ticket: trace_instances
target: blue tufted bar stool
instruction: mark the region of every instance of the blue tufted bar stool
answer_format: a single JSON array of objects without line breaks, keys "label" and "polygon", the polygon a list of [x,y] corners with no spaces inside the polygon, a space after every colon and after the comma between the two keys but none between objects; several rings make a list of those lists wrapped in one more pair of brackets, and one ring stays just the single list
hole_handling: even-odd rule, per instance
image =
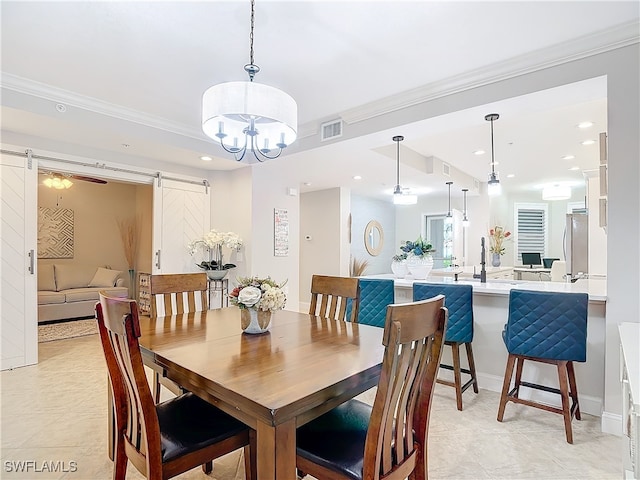
[{"label": "blue tufted bar stool", "polygon": [[[462,399],[462,393],[472,386],[475,393],[478,393],[478,386],[472,347],[471,343],[473,339],[473,290],[471,285],[427,283],[413,283],[413,300],[416,301],[434,297],[441,294],[445,295],[445,305],[450,313],[445,335],[445,344],[452,348],[452,365],[440,364],[441,368],[454,371],[454,382],[438,378],[437,383],[455,387],[457,408],[460,412],[463,408]],[[461,368],[460,355],[460,345],[465,345],[467,355],[468,369]],[[462,381],[462,373],[471,376],[463,386]]]},{"label": "blue tufted bar stool", "polygon": [[[383,328],[385,324],[387,306],[394,303],[394,281],[391,279],[359,279],[359,308],[356,322],[362,324],[371,325]],[[351,302],[349,298],[347,308],[347,318],[350,318],[351,306]]]},{"label": "blue tufted bar stool", "polygon": [[[571,423],[573,417],[580,420],[580,411],[573,362],[586,362],[586,352],[588,295],[581,293],[561,293],[521,290],[514,289],[510,291],[508,320],[503,331],[503,339],[509,354],[504,379],[497,420],[502,422],[507,402],[519,403],[563,415],[567,443],[573,443],[573,437]],[[522,381],[523,364],[525,360],[557,365],[559,384],[559,389]],[[522,386],[562,395],[562,407],[560,408],[520,398],[519,393]],[[509,391],[515,365],[515,386]]]}]

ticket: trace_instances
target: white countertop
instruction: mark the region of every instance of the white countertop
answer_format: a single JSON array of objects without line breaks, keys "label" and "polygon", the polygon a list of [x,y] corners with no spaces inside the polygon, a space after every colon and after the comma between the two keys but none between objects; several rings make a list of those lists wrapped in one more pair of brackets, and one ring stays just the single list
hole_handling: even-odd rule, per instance
[{"label": "white countertop", "polygon": [[[430,275],[433,276],[452,276],[457,274],[461,277],[471,277],[475,273],[480,273],[480,267],[468,266],[459,266],[457,267],[449,267],[437,269],[432,269]],[[487,266],[486,269],[487,274],[492,274],[512,272],[513,267],[507,266],[494,267],[492,266]]]},{"label": "white countertop", "polygon": [[[573,283],[542,281],[510,280],[488,279],[486,283],[482,283],[476,279],[466,279],[455,282],[451,277],[434,276],[430,276],[423,280],[417,280],[423,282],[468,284],[473,286],[474,294],[499,295],[508,295],[512,288],[517,288],[530,290],[554,292],[587,293],[591,302],[604,302],[607,300],[606,291],[606,279],[602,278],[581,279]],[[411,288],[415,280],[409,278],[395,279],[393,274],[379,274],[377,275],[366,275],[362,278],[383,278],[394,279],[396,287]]]}]

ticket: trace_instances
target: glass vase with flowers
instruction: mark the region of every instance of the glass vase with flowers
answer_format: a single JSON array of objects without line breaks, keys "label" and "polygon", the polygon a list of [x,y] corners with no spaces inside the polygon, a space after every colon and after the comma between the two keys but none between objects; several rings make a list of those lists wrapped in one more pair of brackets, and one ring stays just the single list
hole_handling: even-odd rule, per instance
[{"label": "glass vase with flowers", "polygon": [[511,238],[511,232],[505,230],[502,226],[497,225],[489,230],[490,250],[492,254],[492,266],[497,267],[501,265],[501,256],[505,254],[506,249],[503,243]]}]

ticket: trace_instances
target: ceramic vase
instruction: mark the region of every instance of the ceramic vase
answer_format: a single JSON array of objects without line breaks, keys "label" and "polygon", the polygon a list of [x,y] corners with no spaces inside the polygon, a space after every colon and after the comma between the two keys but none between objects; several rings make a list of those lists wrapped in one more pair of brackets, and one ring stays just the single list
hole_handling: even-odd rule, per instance
[{"label": "ceramic vase", "polygon": [[498,253],[493,253],[492,256],[492,261],[491,263],[493,267],[499,267],[501,263],[501,255]]},{"label": "ceramic vase", "polygon": [[408,273],[408,269],[406,260],[396,261],[394,260],[391,265],[391,269],[393,273],[396,278],[404,278]]},{"label": "ceramic vase", "polygon": [[207,277],[211,280],[221,280],[225,278],[228,272],[228,270],[206,270]]},{"label": "ceramic vase", "polygon": [[428,276],[433,266],[433,259],[431,254],[427,254],[421,257],[415,256],[410,256],[407,260],[407,266],[410,273],[414,279],[423,280]]},{"label": "ceramic vase", "polygon": [[272,312],[259,310],[252,308],[244,308],[240,309],[241,315],[241,327],[244,333],[251,334],[259,334],[267,332],[270,328],[272,316]]}]

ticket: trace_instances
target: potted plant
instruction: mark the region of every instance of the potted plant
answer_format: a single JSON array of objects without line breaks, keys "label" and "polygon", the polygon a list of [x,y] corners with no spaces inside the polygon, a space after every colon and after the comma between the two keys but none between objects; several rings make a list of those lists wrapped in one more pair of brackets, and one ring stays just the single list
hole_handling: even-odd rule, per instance
[{"label": "potted plant", "polygon": [[422,237],[418,237],[415,241],[406,241],[399,247],[407,256],[407,267],[411,275],[416,279],[425,279],[430,272],[433,266],[433,259],[431,254],[435,251],[431,243],[422,239]]},{"label": "potted plant", "polygon": [[392,259],[391,268],[393,273],[396,278],[404,278],[408,274],[407,259],[407,253],[403,253],[393,256]]},{"label": "potted plant", "polygon": [[191,255],[194,255],[201,247],[207,253],[208,259],[196,264],[196,266],[204,270],[210,280],[220,280],[224,278],[228,272],[228,270],[236,267],[236,265],[231,263],[224,263],[223,247],[238,251],[242,246],[242,240],[236,233],[230,232],[221,232],[213,229],[202,237],[191,242],[188,247]]}]

